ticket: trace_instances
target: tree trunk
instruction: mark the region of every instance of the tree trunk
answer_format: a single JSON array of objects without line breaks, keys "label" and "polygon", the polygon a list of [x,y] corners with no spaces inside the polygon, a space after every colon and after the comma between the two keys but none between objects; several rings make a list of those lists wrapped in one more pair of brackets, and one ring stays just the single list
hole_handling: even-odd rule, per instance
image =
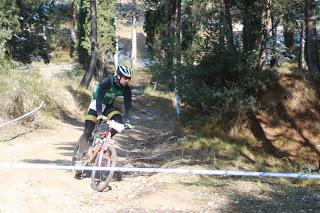
[{"label": "tree trunk", "polygon": [[70,57],[73,57],[74,56],[74,52],[76,43],[76,32],[77,16],[77,5],[76,0],[73,0],[72,3],[72,23],[70,31],[71,35],[71,39],[70,52]]},{"label": "tree trunk", "polygon": [[284,43],[285,45],[288,49],[290,54],[292,54],[294,47],[294,39],[295,29],[294,29],[291,27],[284,27]]},{"label": "tree trunk", "polygon": [[176,0],[176,10],[174,18],[176,19],[175,22],[176,43],[175,46],[175,59],[177,66],[175,66],[179,69],[177,71],[176,68],[173,68],[173,74],[172,72],[174,82],[175,92],[175,99],[176,113],[179,118],[180,114],[180,104],[181,106],[180,99],[180,95],[179,93],[177,72],[180,72],[181,58],[181,13],[181,0]]},{"label": "tree trunk", "polygon": [[268,0],[265,2],[267,2],[266,6],[263,12],[263,32],[261,36],[260,42],[259,59],[258,70],[262,70],[264,64],[267,59],[268,61],[269,55],[267,48],[266,50],[267,44],[267,42],[270,36],[271,24],[271,12],[272,0]]},{"label": "tree trunk", "polygon": [[270,63],[270,67],[273,68],[276,64],[277,60],[275,56],[277,54],[272,54],[275,50],[277,43],[277,28],[279,24],[280,23],[276,21],[273,16],[271,16],[272,30],[272,41],[273,41],[271,46],[271,50],[270,54],[271,52]]},{"label": "tree trunk", "polygon": [[299,58],[298,67],[304,69],[305,67],[305,26],[303,22],[301,22],[300,25],[300,43],[299,54]]},{"label": "tree trunk", "polygon": [[251,1],[244,1],[243,21],[243,37],[242,35],[243,41],[243,48],[245,53],[247,54],[253,50],[255,45],[255,40],[254,36],[251,36],[252,33],[250,32],[252,31],[251,27],[253,26],[251,22],[251,14],[249,14],[249,9],[252,5],[253,4],[249,2]]},{"label": "tree trunk", "polygon": [[117,67],[119,64],[119,46],[118,31],[118,27],[117,22],[118,24],[117,18],[116,16],[114,23],[115,21],[115,38],[116,44],[114,58],[114,65],[117,69]]},{"label": "tree trunk", "polygon": [[176,100],[175,101],[177,115],[179,116],[180,112],[180,100],[179,95],[178,86],[177,72],[175,64],[180,64],[181,60],[181,55],[177,49],[180,48],[180,31],[181,26],[180,22],[181,16],[181,0],[168,0],[166,7],[166,21],[167,21],[166,25],[166,29],[164,33],[165,35],[165,39],[163,39],[163,45],[165,53],[165,65],[167,70],[170,71],[173,80]]},{"label": "tree trunk", "polygon": [[176,5],[176,16],[175,14],[176,20],[175,32],[176,34],[176,59],[178,64],[182,63],[181,62],[181,0],[177,0]]},{"label": "tree trunk", "polygon": [[46,31],[46,27],[44,24],[42,27],[43,39],[46,40],[47,40]]},{"label": "tree trunk", "polygon": [[165,49],[165,59],[166,69],[171,70],[172,70],[173,66],[174,57],[175,39],[175,25],[176,5],[176,0],[169,0],[169,1],[167,4],[167,23],[166,28],[165,37],[163,45]]},{"label": "tree trunk", "polygon": [[87,70],[80,83],[80,87],[83,87],[88,88],[96,69],[97,59],[97,18],[96,14],[97,10],[96,5],[96,0],[92,0],[90,1],[92,17],[91,18],[91,60],[89,70]]},{"label": "tree trunk", "polygon": [[248,119],[247,119],[249,126],[250,129],[255,137],[256,138],[260,141],[262,142],[262,149],[266,152],[274,155],[277,156],[276,154],[278,151],[276,147],[272,144],[272,141],[267,138],[263,128],[262,127],[260,122],[252,111],[248,111],[247,114],[246,113]]},{"label": "tree trunk", "polygon": [[316,76],[320,75],[319,74],[319,61],[318,50],[316,40],[316,20],[315,22],[316,14],[316,4],[315,0],[305,0],[305,15],[306,35],[306,58],[308,69],[311,75]]},{"label": "tree trunk", "polygon": [[243,49],[246,55],[252,55],[254,50],[257,50],[259,46],[259,42],[261,38],[260,33],[262,27],[261,18],[262,12],[263,12],[256,2],[251,0],[244,0],[243,3],[244,10],[243,11]]},{"label": "tree trunk", "polygon": [[136,13],[136,0],[132,0],[133,5],[132,18],[132,41],[131,58],[131,65],[133,68],[136,67],[137,63],[137,42],[136,25],[136,20],[137,22]]},{"label": "tree trunk", "polygon": [[107,64],[103,62],[106,60],[100,58],[99,56],[97,59],[96,68],[95,77],[99,82],[104,79],[107,75],[106,70],[106,65],[104,64]]}]

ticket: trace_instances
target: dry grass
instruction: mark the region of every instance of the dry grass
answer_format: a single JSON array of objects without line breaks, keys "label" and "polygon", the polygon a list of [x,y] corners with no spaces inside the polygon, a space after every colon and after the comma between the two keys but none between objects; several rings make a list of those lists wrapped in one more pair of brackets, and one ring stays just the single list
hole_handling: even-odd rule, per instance
[{"label": "dry grass", "polygon": [[[77,83],[67,79],[60,80],[58,77],[49,75],[44,78],[43,71],[49,71],[53,67],[53,73],[55,65],[47,65],[39,63],[35,63],[31,66],[8,71],[0,71],[0,86],[1,84],[0,92],[2,99],[0,106],[2,120],[10,120],[20,116],[34,109],[42,100],[45,102],[45,106],[39,111],[35,117],[29,120],[29,122],[24,121],[24,124],[36,128],[50,128],[58,124],[55,119],[63,117],[62,115],[70,115],[70,117],[82,115],[83,109],[79,100],[87,100],[80,97],[90,96],[86,91],[77,92]],[[88,103],[82,103],[83,105]]]}]

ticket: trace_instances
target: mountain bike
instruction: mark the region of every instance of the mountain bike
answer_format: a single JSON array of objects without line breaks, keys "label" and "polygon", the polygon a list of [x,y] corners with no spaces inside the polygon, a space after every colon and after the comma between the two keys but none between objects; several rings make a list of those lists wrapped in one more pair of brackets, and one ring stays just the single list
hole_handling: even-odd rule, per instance
[{"label": "mountain bike", "polygon": [[[114,146],[114,142],[111,137],[111,129],[121,132],[125,129],[125,125],[116,122],[112,120],[104,119],[98,122],[96,128],[93,133],[91,140],[91,145],[86,155],[81,162],[77,162],[82,166],[103,167],[115,167],[117,154]],[[110,182],[112,179],[114,171],[110,171],[92,170],[91,175],[91,186],[93,190],[98,191],[102,191],[108,187]],[[73,165],[76,165],[76,160],[79,154],[79,143],[75,147],[74,152],[72,157],[72,161]],[[80,170],[74,170],[75,175],[84,174],[86,173]]]}]

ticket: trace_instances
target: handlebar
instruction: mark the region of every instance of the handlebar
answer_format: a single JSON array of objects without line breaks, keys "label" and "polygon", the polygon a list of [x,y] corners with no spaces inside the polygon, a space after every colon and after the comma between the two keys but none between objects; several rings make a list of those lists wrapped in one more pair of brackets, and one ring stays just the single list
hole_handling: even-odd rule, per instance
[{"label": "handlebar", "polygon": [[118,122],[112,120],[108,120],[107,123],[109,124],[110,128],[111,128],[115,130],[120,133],[121,132],[125,129],[125,125],[120,123],[116,123]]},{"label": "handlebar", "polygon": [[113,120],[109,120],[106,116],[101,116],[101,118],[97,120],[101,121],[97,124],[100,124],[102,120],[103,121],[106,122],[109,126],[111,128],[115,130],[120,133],[121,132],[125,129],[132,129],[133,127],[134,126],[130,125],[119,123]]}]

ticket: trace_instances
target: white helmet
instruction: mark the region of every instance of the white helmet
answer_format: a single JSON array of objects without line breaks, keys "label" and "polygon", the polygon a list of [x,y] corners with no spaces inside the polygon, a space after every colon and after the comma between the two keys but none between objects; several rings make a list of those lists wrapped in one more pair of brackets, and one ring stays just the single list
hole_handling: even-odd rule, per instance
[{"label": "white helmet", "polygon": [[121,76],[131,77],[129,78],[131,78],[133,73],[132,72],[130,69],[123,65],[118,65],[116,72],[118,74]]}]

